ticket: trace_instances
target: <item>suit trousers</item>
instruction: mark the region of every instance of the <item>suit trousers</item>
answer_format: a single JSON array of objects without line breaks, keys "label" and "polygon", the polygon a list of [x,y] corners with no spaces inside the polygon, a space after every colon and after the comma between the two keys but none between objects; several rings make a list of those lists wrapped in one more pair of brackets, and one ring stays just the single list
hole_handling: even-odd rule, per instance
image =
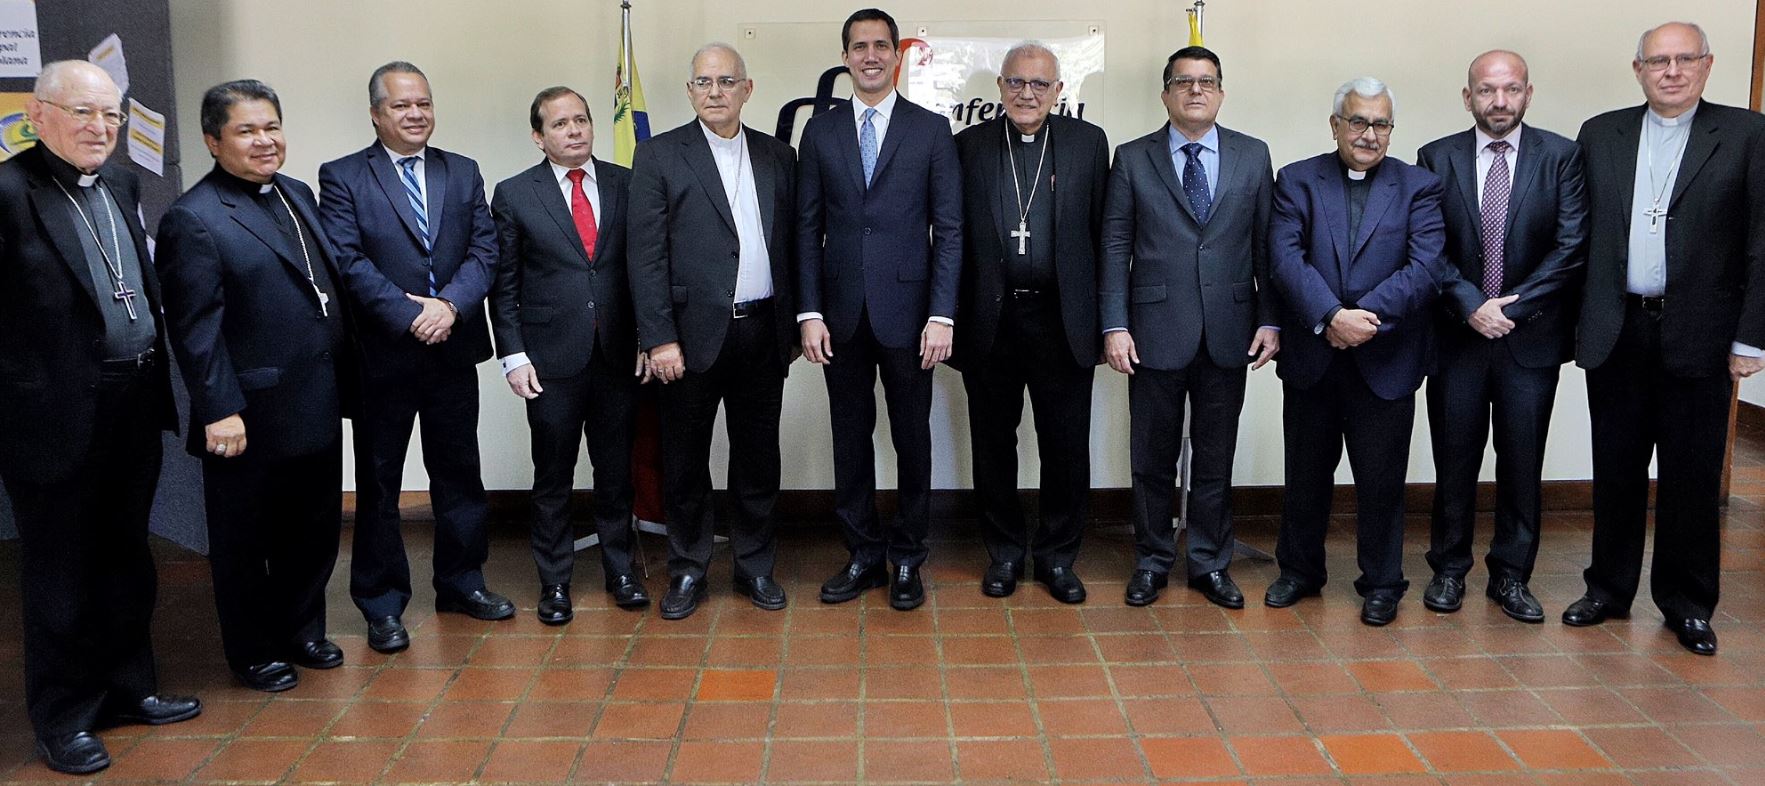
[{"label": "suit trousers", "polygon": [[229,667],[239,669],[271,661],[285,660],[300,644],[326,638],[326,587],[333,571],[339,546],[341,519],[341,441],[311,455],[263,461],[247,453],[235,458],[204,457],[202,461],[211,567],[224,651]]},{"label": "suit trousers", "polygon": [[481,474],[478,439],[479,389],[475,368],[427,363],[419,374],[371,380],[363,386],[362,414],[353,420],[357,494],[349,594],[368,620],[403,614],[412,594],[409,564],[400,530],[399,500],[406,456],[414,423],[421,427],[423,462],[430,479],[430,494],[435,524],[432,584],[438,596],[458,597],[485,588],[482,566],[488,555],[486,518],[487,502]]},{"label": "suit trousers", "polygon": [[585,441],[593,471],[594,501],[593,519],[600,541],[605,577],[632,574],[633,502],[631,458],[634,435],[637,380],[633,375],[632,355],[613,356],[597,347],[585,369],[574,376],[541,380],[542,394],[526,402],[535,472],[532,496],[531,544],[541,584],[571,584],[574,566],[574,533],[569,511],[580,445]]},{"label": "suit trousers", "polygon": [[1247,384],[1247,365],[1219,368],[1207,354],[1204,344],[1189,365],[1181,369],[1163,370],[1137,366],[1129,380],[1131,431],[1130,450],[1136,570],[1149,570],[1164,576],[1173,569],[1177,554],[1172,522],[1174,491],[1182,445],[1186,402],[1191,411],[1189,435],[1192,449],[1185,568],[1189,579],[1228,568],[1236,550],[1229,497],[1239,422]]},{"label": "suit trousers", "polygon": [[1651,578],[1651,596],[1669,621],[1687,618],[1710,619],[1718,602],[1720,569],[1719,503],[1732,382],[1725,372],[1703,377],[1682,377],[1664,370],[1660,317],[1634,303],[1628,306],[1617,344],[1606,362],[1586,374],[1592,431],[1594,524],[1591,565],[1584,572],[1588,595],[1620,609],[1629,609],[1638,589],[1647,527],[1648,468],[1652,454],[1657,458],[1655,538]]},{"label": "suit trousers", "polygon": [[103,375],[98,391],[93,443],[69,476],[50,483],[31,483],[15,477],[4,477],[19,534],[26,712],[39,738],[93,730],[107,701],[125,705],[158,691],[150,638],[150,618],[156,602],[156,572],[148,541],[149,515],[159,475],[163,449],[148,374]]},{"label": "suit trousers", "polygon": [[[968,359],[961,377],[967,394],[975,490],[980,503],[982,539],[993,562],[1013,562],[1021,569],[1026,555],[1033,552],[1038,568],[1072,567],[1079,548],[1088,511],[1090,468],[1089,438],[1094,367],[1075,364],[1067,347],[1057,298],[1052,293],[1005,298],[996,341],[987,357]],[[1032,405],[1040,469],[1040,517],[1033,535],[1028,531],[1018,497],[1018,428],[1021,421],[1026,388]]]},{"label": "suit trousers", "polygon": [[[899,566],[919,566],[927,558],[931,462],[930,417],[933,371],[921,368],[917,348],[885,348],[874,336],[867,311],[861,314],[851,340],[833,347],[834,359],[823,369],[829,396],[835,471],[835,507],[853,563],[878,566],[885,559]],[[875,463],[873,442],[876,418],[875,386],[879,373],[883,385],[893,445],[897,456],[898,509],[894,526],[884,529],[875,508]]]},{"label": "suit trousers", "polygon": [[710,466],[712,442],[720,402],[725,410],[729,452],[727,487],[734,515],[729,528],[736,576],[746,578],[772,575],[776,555],[772,511],[780,486],[780,420],[786,369],[780,360],[772,310],[768,307],[739,319],[732,318],[715,362],[705,372],[691,372],[660,389],[663,479],[667,502],[670,575],[704,579],[712,554],[715,517]]},{"label": "suit trousers", "polygon": [[1286,484],[1276,557],[1282,574],[1314,588],[1326,584],[1325,545],[1334,488],[1334,474],[1346,445],[1355,483],[1357,560],[1361,574],[1353,583],[1360,596],[1382,593],[1401,595],[1409,586],[1402,573],[1402,552],[1405,482],[1414,414],[1415,394],[1387,401],[1370,390],[1355,362],[1353,350],[1337,351],[1321,380],[1306,390],[1285,384],[1283,408]]},{"label": "suit trousers", "polygon": [[1532,368],[1517,364],[1506,339],[1490,340],[1479,337],[1441,341],[1438,370],[1429,378],[1426,395],[1436,473],[1431,542],[1426,558],[1435,573],[1463,580],[1474,563],[1471,549],[1476,515],[1476,489],[1487,442],[1493,425],[1496,456],[1496,505],[1493,537],[1486,564],[1491,579],[1508,575],[1529,582],[1539,546],[1544,450],[1559,378],[1559,366]]}]

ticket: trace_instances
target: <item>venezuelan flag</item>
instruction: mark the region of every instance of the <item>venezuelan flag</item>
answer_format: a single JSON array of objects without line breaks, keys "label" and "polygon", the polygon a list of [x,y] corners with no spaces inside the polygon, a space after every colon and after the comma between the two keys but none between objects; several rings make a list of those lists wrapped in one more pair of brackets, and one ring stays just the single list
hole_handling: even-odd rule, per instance
[{"label": "venezuelan flag", "polygon": [[614,121],[615,163],[630,167],[637,143],[650,138],[650,132],[647,109],[632,50],[631,7],[628,1],[622,3],[622,40],[620,57],[615,74],[615,102]]}]

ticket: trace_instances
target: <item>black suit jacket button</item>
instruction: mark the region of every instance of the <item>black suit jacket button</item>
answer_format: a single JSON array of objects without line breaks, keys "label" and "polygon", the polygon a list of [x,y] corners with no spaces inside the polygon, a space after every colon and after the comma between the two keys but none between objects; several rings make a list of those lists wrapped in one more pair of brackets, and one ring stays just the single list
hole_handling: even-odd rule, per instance
[{"label": "black suit jacket button", "polygon": [[588,308],[593,309],[597,306],[594,301],[590,300],[587,304]]},{"label": "black suit jacket button", "polygon": [[725,296],[728,297],[733,297],[734,295],[734,291],[732,290],[726,290],[726,292]]},{"label": "black suit jacket button", "polygon": [[328,351],[320,352],[319,358],[323,360],[330,360],[332,357],[332,353]]},{"label": "black suit jacket button", "polygon": [[735,250],[730,252],[730,257],[735,259],[739,259],[739,250]]},{"label": "black suit jacket button", "polygon": [[863,230],[863,234],[867,236],[871,234],[871,228],[866,226]]}]

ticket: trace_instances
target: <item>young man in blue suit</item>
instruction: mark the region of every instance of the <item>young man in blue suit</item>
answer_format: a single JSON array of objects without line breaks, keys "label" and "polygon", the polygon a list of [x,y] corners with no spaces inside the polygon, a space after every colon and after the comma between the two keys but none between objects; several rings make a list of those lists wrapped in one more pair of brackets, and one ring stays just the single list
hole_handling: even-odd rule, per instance
[{"label": "young man in blue suit", "polygon": [[[805,357],[826,368],[835,459],[835,506],[851,555],[849,564],[822,586],[821,599],[831,604],[856,599],[864,590],[890,583],[893,608],[914,609],[925,600],[919,569],[926,557],[931,465],[929,424],[933,367],[950,356],[961,259],[962,192],[957,152],[946,118],[900,98],[894,88],[900,34],[894,19],[882,10],[864,9],[851,14],[842,30],[842,52],[855,89],[850,104],[811,118],[802,135],[798,172],[799,325]],[[880,370],[898,462],[899,509],[893,527],[883,527],[875,510],[874,387]]]},{"label": "young man in blue suit", "polygon": [[1394,122],[1394,97],[1382,81],[1361,77],[1337,89],[1329,122],[1338,150],[1288,165],[1278,175],[1270,231],[1271,274],[1281,299],[1284,342],[1277,369],[1284,383],[1285,474],[1287,481],[1277,553],[1281,574],[1266,592],[1265,605],[1283,608],[1319,591],[1327,579],[1323,550],[1336,469],[1346,442],[1357,493],[1357,542],[1361,575],[1354,583],[1364,602],[1361,621],[1374,627],[1392,622],[1407,584],[1402,575],[1403,494],[1414,415],[1414,395],[1433,360],[1432,310],[1439,280],[1446,275],[1440,180],[1429,171],[1386,157]]},{"label": "young man in blue suit", "polygon": [[377,138],[368,148],[320,166],[320,221],[336,246],[345,286],[362,320],[361,342],[366,366],[362,416],[354,421],[357,493],[350,594],[369,624],[369,645],[378,652],[395,652],[409,645],[401,619],[412,592],[398,509],[405,459],[414,423],[421,416],[423,454],[435,518],[434,584],[437,608],[483,619],[506,619],[515,613],[511,601],[487,590],[481,568],[487,556],[486,497],[481,478],[477,437],[479,391],[475,366],[492,355],[483,304],[491,283],[497,254],[496,233],[475,161],[427,145],[435,126],[431,90],[424,74],[411,63],[395,61],[377,68],[369,80],[370,116]]}]

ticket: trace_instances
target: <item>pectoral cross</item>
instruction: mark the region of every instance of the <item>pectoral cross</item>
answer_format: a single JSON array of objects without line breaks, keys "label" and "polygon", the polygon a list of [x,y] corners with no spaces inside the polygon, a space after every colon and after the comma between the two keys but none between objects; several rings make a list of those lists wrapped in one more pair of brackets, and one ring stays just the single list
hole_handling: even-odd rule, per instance
[{"label": "pectoral cross", "polygon": [[131,321],[137,320],[138,315],[132,300],[139,294],[134,289],[129,287],[124,280],[118,278],[114,280],[113,300],[122,302]]},{"label": "pectoral cross", "polygon": [[1649,218],[1649,231],[1652,235],[1659,232],[1659,219],[1667,215],[1667,210],[1661,207],[1657,202],[1649,208],[1644,210],[1644,215]]},{"label": "pectoral cross", "polygon": [[321,317],[328,317],[328,304],[330,299],[327,293],[323,292],[315,283],[313,287],[321,307]]},{"label": "pectoral cross", "polygon": [[1026,243],[1031,234],[1027,227],[1027,222],[1020,220],[1017,230],[1009,232],[1010,236],[1018,240],[1017,254],[1022,255],[1026,254]]}]

